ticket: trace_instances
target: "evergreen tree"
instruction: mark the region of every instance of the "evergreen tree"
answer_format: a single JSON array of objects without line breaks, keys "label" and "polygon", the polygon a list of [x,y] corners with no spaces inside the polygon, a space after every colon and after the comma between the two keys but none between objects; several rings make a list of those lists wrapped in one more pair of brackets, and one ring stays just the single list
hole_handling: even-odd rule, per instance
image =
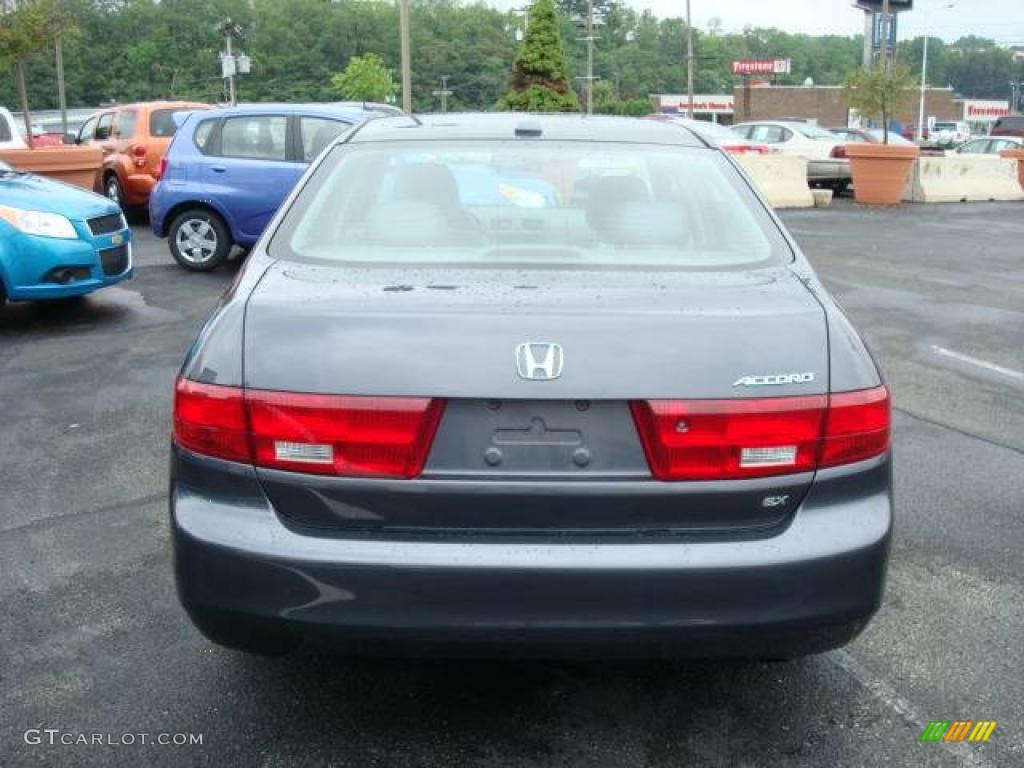
[{"label": "evergreen tree", "polygon": [[579,103],[576,95],[569,83],[567,62],[553,0],[535,0],[529,11],[529,24],[524,41],[516,57],[507,92],[497,105],[499,109],[526,111],[566,112],[579,110]]}]

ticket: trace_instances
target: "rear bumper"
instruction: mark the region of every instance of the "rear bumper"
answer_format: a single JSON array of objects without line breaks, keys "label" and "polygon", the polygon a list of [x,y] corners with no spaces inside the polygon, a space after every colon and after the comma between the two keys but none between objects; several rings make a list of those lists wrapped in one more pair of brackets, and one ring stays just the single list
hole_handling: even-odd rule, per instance
[{"label": "rear bumper", "polygon": [[196,625],[213,638],[264,632],[325,643],[357,652],[476,653],[500,646],[502,654],[557,655],[561,654],[789,657],[840,647],[858,634],[881,603],[892,521],[887,458],[871,471],[887,481],[874,492],[863,494],[863,472],[837,471],[813,488],[784,531],[766,539],[737,541],[657,538],[569,543],[550,538],[517,541],[453,539],[383,540],[302,535],[281,524],[248,468],[232,465],[223,495],[183,484],[172,470],[171,515],[179,596]]},{"label": "rear bumper", "polygon": [[851,172],[848,160],[838,159],[831,160],[810,160],[808,164],[808,177],[809,181],[842,181],[851,179]]}]

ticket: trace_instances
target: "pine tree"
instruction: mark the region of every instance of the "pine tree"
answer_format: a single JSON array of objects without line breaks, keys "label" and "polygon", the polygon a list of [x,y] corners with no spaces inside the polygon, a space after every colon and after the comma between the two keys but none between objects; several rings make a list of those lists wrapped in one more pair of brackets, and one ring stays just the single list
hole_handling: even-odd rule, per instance
[{"label": "pine tree", "polygon": [[529,11],[529,24],[524,41],[516,57],[508,91],[497,104],[498,109],[540,112],[579,111],[579,104],[576,94],[569,84],[567,60],[560,34],[553,0],[535,0]]}]

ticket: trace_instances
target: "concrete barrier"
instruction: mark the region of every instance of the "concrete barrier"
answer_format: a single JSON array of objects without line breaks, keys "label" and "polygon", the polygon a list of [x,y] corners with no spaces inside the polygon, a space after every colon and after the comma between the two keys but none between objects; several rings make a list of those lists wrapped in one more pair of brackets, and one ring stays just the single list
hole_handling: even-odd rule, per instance
[{"label": "concrete barrier", "polygon": [[1020,187],[1016,160],[990,155],[953,155],[942,157],[920,157],[915,164],[904,193],[904,200],[914,202],[1007,201],[1024,200],[1024,190]]},{"label": "concrete barrier", "polygon": [[736,160],[744,169],[773,208],[808,208],[814,206],[814,200],[807,182],[807,159],[799,156],[777,155],[763,155],[748,153],[735,155]]}]

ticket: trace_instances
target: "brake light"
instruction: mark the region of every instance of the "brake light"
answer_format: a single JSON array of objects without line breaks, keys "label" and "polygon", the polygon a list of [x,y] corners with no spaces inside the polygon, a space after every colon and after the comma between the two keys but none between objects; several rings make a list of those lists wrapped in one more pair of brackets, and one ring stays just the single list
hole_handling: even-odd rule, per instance
[{"label": "brake light", "polygon": [[180,378],[176,382],[173,413],[173,440],[180,446],[196,453],[234,461],[250,462],[251,454],[243,395],[243,391],[237,388],[199,383]]},{"label": "brake light", "polygon": [[196,453],[276,469],[332,475],[412,478],[422,471],[443,410],[444,400],[426,398],[345,396],[251,390],[196,383],[179,378],[175,401],[175,442]]},{"label": "brake light", "polygon": [[846,149],[844,145],[835,145],[830,154],[831,158],[842,159],[847,158],[847,154]]},{"label": "brake light", "polygon": [[659,480],[713,480],[763,477],[812,471],[820,467],[835,466],[867,459],[887,451],[890,440],[889,394],[883,386],[870,390],[832,395],[726,400],[656,400],[631,402],[631,409],[652,474]]},{"label": "brake light", "polygon": [[720,147],[725,151],[734,154],[745,154],[749,153],[758,154],[768,154],[770,150],[767,146],[762,145],[740,144],[725,144]]},{"label": "brake light", "polygon": [[155,179],[160,180],[163,176],[166,171],[168,164],[167,156],[163,156],[160,160],[158,167],[155,174]]},{"label": "brake light", "polygon": [[821,467],[835,466],[867,459],[885,452],[889,448],[891,440],[891,419],[889,394],[884,386],[873,389],[830,395],[819,463]]}]

